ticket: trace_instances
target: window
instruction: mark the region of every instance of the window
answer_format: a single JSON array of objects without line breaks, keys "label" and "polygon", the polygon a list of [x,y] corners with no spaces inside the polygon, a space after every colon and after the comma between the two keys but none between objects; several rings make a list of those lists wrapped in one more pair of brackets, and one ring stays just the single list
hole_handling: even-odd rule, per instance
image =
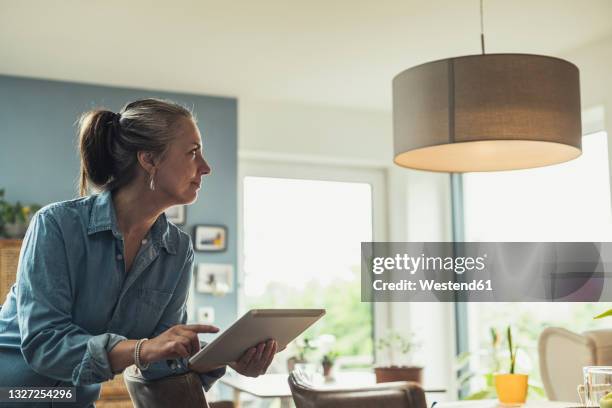
[{"label": "window", "polygon": [[583,137],[583,155],[577,159],[557,165],[533,169],[502,172],[478,173],[466,174],[463,178],[465,241],[606,241],[612,238],[610,202],[610,188],[607,137],[605,131]]},{"label": "window", "polygon": [[[601,132],[583,137],[583,155],[577,159],[563,164],[536,169],[502,172],[467,174],[463,176],[463,190],[465,241],[610,241],[612,237],[612,220],[607,139],[606,133]],[[540,378],[537,355],[537,338],[545,326],[560,326],[577,332],[609,326],[609,321],[593,321],[593,316],[612,307],[612,303],[538,303],[536,308],[532,303],[469,303],[467,309],[471,352],[490,349],[490,328],[499,328],[503,336],[506,326],[512,325],[521,351],[517,364],[537,382]],[[485,358],[476,359],[476,370],[488,370]],[[472,392],[484,385],[477,381],[472,383]],[[505,363],[501,370],[508,370]]]},{"label": "window", "polygon": [[308,338],[318,338],[322,335],[332,335],[335,339],[333,350],[344,356],[357,356],[357,360],[371,361],[373,353],[373,328],[372,305],[360,302],[360,242],[373,240],[373,187],[369,182],[345,181],[333,176],[328,180],[320,174],[312,178],[298,178],[308,173],[295,173],[293,178],[262,176],[260,174],[276,174],[272,165],[269,171],[251,172],[258,175],[243,177],[243,231],[242,254],[243,274],[240,306],[243,311],[253,308],[327,308],[327,315],[303,335]]}]

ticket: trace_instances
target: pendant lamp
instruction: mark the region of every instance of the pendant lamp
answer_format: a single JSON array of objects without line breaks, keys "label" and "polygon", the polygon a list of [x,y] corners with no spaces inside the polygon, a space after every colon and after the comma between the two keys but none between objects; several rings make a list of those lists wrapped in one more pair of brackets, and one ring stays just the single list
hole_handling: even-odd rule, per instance
[{"label": "pendant lamp", "polygon": [[[547,56],[523,54],[484,54],[484,35],[482,29],[481,34],[482,55],[471,55],[429,62],[403,71],[393,79],[394,162],[402,167],[441,172],[471,172],[509,170],[538,167],[564,162],[578,157],[581,153],[581,111],[578,67],[564,60]],[[481,0],[481,30],[482,24],[482,4]]]}]

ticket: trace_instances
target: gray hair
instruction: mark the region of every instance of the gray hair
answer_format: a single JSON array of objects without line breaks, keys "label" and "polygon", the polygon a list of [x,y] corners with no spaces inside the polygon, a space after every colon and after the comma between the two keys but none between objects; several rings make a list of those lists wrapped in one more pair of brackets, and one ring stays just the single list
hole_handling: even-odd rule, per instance
[{"label": "gray hair", "polygon": [[78,121],[78,130],[81,164],[79,188],[80,195],[84,196],[92,186],[104,191],[111,191],[130,183],[136,175],[138,166],[137,151],[151,152],[157,157],[163,157],[175,135],[175,126],[180,118],[187,118],[195,121],[192,111],[174,102],[149,98],[127,103],[118,114],[105,109],[95,109],[83,114]]}]

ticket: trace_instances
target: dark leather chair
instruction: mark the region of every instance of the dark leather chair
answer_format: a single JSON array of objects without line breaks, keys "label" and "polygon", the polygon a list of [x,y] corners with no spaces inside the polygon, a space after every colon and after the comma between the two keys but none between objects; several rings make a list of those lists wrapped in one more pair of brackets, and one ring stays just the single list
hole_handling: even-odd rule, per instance
[{"label": "dark leather chair", "polygon": [[212,402],[208,404],[200,379],[196,373],[190,372],[184,374],[151,381],[143,378],[140,374],[139,370],[134,366],[129,366],[123,373],[124,380],[131,398],[134,408],[173,408],[177,407],[186,408],[233,408],[233,403],[228,401],[218,402]]},{"label": "dark leather chair", "polygon": [[305,376],[298,371],[293,371],[290,375],[288,380],[296,408],[377,408],[381,407],[390,408],[427,408],[424,391],[418,384],[409,382],[398,382],[382,383],[360,388],[342,388],[322,387],[318,388],[310,384]]}]

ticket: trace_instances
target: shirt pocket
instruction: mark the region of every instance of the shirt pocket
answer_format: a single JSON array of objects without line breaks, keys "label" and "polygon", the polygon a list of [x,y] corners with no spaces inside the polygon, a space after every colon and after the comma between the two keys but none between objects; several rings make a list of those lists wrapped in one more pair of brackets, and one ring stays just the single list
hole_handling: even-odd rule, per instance
[{"label": "shirt pocket", "polygon": [[147,337],[152,335],[166,308],[170,302],[173,294],[171,293],[154,289],[140,288],[134,292],[134,299],[135,305],[134,309],[135,313],[132,317],[135,321],[136,331],[143,337]]}]

